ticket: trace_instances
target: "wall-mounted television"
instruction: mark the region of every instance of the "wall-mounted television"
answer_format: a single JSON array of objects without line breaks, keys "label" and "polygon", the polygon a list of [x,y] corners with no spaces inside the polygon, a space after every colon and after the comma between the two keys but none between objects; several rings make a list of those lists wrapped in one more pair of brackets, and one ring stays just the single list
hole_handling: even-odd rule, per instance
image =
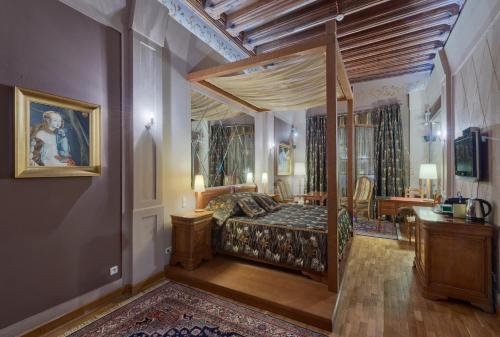
[{"label": "wall-mounted television", "polygon": [[480,134],[479,129],[471,128],[463,131],[463,136],[458,138],[454,141],[455,163],[455,175],[460,177],[476,179],[481,179],[480,154]]}]

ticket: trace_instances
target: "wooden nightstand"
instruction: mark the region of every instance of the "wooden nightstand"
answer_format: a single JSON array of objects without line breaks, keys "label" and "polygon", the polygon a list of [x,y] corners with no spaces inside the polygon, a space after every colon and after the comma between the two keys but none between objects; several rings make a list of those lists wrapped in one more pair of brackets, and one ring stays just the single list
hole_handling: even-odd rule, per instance
[{"label": "wooden nightstand", "polygon": [[171,215],[173,231],[172,242],[173,252],[170,263],[173,266],[179,263],[187,270],[194,270],[204,259],[208,260],[212,258],[211,239],[211,230],[212,216],[213,212],[206,211],[198,212],[191,211],[186,213]]}]

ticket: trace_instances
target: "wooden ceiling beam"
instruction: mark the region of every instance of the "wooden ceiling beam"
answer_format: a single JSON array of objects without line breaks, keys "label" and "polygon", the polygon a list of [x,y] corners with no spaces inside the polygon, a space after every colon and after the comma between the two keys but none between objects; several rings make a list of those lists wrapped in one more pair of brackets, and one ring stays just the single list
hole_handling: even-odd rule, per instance
[{"label": "wooden ceiling beam", "polygon": [[397,21],[408,19],[421,14],[430,12],[439,9],[452,11],[451,13],[459,12],[461,0],[404,0],[400,1],[393,1],[379,7],[374,11],[361,12],[356,15],[351,16],[347,18],[339,25],[338,34],[339,39],[348,35],[354,34]]},{"label": "wooden ceiling beam", "polygon": [[[315,27],[321,26],[327,22],[333,20],[338,15],[337,8],[335,1],[328,0],[324,0],[313,7],[305,8],[290,15],[285,16],[258,27],[249,31],[244,32],[243,37],[243,43],[247,48],[252,49],[260,45],[305,31]],[[368,9],[373,9],[373,7],[387,2],[387,0],[370,0],[366,1],[356,1],[350,6],[339,12],[346,16]]]},{"label": "wooden ceiling beam", "polygon": [[363,57],[367,57],[387,52],[397,51],[405,48],[428,44],[429,43],[435,43],[438,47],[442,47],[448,35],[447,33],[442,33],[438,31],[418,35],[411,38],[406,36],[395,38],[377,43],[372,45],[341,51],[345,59],[351,59],[356,56]]},{"label": "wooden ceiling beam", "polygon": [[406,71],[411,72],[416,72],[421,71],[432,70],[434,66],[431,62],[426,64],[424,64],[413,66],[403,65],[398,67],[394,67],[382,69],[373,69],[369,71],[351,73],[350,71],[349,74],[350,78],[355,79],[364,78],[372,76],[376,76],[385,74],[389,74]]},{"label": "wooden ceiling beam", "polygon": [[382,34],[375,38],[369,36],[365,38],[360,38],[355,41],[339,41],[340,47],[343,52],[347,51],[351,49],[360,48],[364,46],[382,44],[392,41],[398,40],[402,42],[409,40],[416,39],[424,39],[428,37],[436,37],[436,40],[440,40],[439,36],[442,36],[444,40],[445,38],[442,34],[451,32],[451,25],[442,24],[437,26],[433,26],[410,32],[403,31],[386,34]]},{"label": "wooden ceiling beam", "polygon": [[258,55],[234,62],[217,66],[207,69],[193,72],[187,75],[187,80],[193,82],[201,81],[210,78],[236,73],[249,68],[261,66],[277,61],[290,58],[290,56],[295,56],[306,55],[325,51],[327,43],[332,43],[334,37],[327,35],[314,40],[308,41],[272,52]]},{"label": "wooden ceiling beam", "polygon": [[235,96],[228,92],[210,83],[205,81],[201,81],[199,82],[195,82],[192,84],[198,87],[203,91],[206,91],[218,97],[222,98],[222,100],[228,100],[237,106],[243,108],[244,110],[248,110],[252,112],[264,112],[269,110],[262,109],[246,101],[239,98],[239,97]]},{"label": "wooden ceiling beam", "polygon": [[441,46],[441,43],[431,42],[425,44],[414,46],[406,48],[402,48],[395,50],[379,50],[382,51],[378,54],[367,55],[359,54],[354,54],[348,57],[344,57],[344,61],[347,65],[353,63],[359,62],[368,63],[375,61],[394,58],[410,56],[416,56],[420,55],[425,54],[435,53],[437,49]]},{"label": "wooden ceiling beam", "polygon": [[378,79],[394,77],[421,72],[429,72],[433,69],[426,69],[420,68],[422,69],[410,69],[399,71],[382,73],[370,75],[366,75],[357,77],[351,77],[351,83],[356,83],[369,81]]},{"label": "wooden ceiling beam", "polygon": [[242,8],[228,15],[226,19],[226,30],[233,36],[238,36],[243,31],[251,29],[303,8],[320,0],[275,0],[271,1],[267,0],[261,0]]},{"label": "wooden ceiling beam", "polygon": [[423,53],[427,53],[435,51],[443,46],[443,42],[439,41],[432,41],[427,43],[412,45],[408,47],[393,49],[380,48],[373,51],[365,54],[359,53],[344,53],[344,62],[348,63],[353,62],[358,60],[362,60],[370,62],[371,60],[379,58],[395,57],[408,54],[413,55],[419,55]]},{"label": "wooden ceiling beam", "polygon": [[363,42],[367,40],[371,40],[375,42],[386,39],[414,32],[433,27],[448,26],[450,31],[458,13],[448,11],[443,8],[440,8],[429,12],[417,15],[410,20],[405,19],[401,20],[358,33],[347,36],[339,40],[340,44],[353,45],[359,42]]},{"label": "wooden ceiling beam", "polygon": [[359,74],[369,73],[376,72],[382,72],[394,70],[398,70],[422,66],[431,66],[432,68],[433,62],[433,58],[426,57],[428,58],[423,58],[418,61],[416,60],[403,60],[400,62],[391,62],[383,64],[382,63],[374,64],[369,67],[362,67],[350,68],[346,70],[351,76],[355,76]]},{"label": "wooden ceiling beam", "polygon": [[405,56],[393,57],[382,59],[374,59],[369,61],[350,63],[346,64],[346,68],[348,72],[357,71],[355,70],[361,69],[365,70],[366,69],[378,68],[396,65],[407,64],[412,64],[422,62],[432,63],[436,54],[427,54],[421,55],[409,55]]},{"label": "wooden ceiling beam", "polygon": [[[219,20],[225,13],[229,11],[233,11],[243,7],[244,6],[249,4],[249,0],[206,0],[204,3],[204,8],[207,13],[215,20]],[[253,0],[256,1],[258,0]]]},{"label": "wooden ceiling beam", "polygon": [[276,50],[296,44],[306,40],[313,39],[323,36],[325,34],[323,26],[318,26],[311,29],[292,35],[257,46],[255,49],[256,54],[260,54],[270,52]]}]

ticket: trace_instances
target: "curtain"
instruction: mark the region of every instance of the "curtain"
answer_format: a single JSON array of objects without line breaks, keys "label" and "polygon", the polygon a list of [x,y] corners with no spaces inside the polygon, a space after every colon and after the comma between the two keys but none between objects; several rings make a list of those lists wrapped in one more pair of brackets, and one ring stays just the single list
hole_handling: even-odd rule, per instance
[{"label": "curtain", "polygon": [[376,195],[381,196],[403,196],[406,183],[405,180],[405,162],[403,144],[402,122],[401,117],[400,106],[396,104],[379,107],[375,115],[375,178],[376,176],[375,187]]},{"label": "curtain", "polygon": [[306,192],[317,191],[321,191],[326,192],[327,188],[327,146],[326,142],[327,138],[326,121],[326,116],[312,116],[307,118],[306,123]]},{"label": "curtain", "polygon": [[209,144],[209,181],[207,186],[222,186],[224,182],[224,159],[227,147],[228,139],[228,130],[222,125],[216,125],[210,125]]},{"label": "curtain", "polygon": [[246,173],[254,171],[254,161],[255,157],[254,150],[254,125],[235,125],[226,128],[229,130],[229,141],[227,145],[227,153],[224,159],[224,173],[228,179],[225,179],[225,185],[231,184],[246,183]]},{"label": "curtain", "polygon": [[246,183],[246,174],[254,171],[254,148],[254,125],[227,125],[217,124],[210,127],[209,146],[209,182],[208,186],[217,186]]}]

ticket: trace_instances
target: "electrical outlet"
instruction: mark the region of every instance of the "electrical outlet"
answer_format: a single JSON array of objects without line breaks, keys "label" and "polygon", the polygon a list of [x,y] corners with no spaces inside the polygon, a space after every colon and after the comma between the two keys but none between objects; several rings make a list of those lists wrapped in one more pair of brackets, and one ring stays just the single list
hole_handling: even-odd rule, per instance
[{"label": "electrical outlet", "polygon": [[165,254],[167,255],[171,254],[172,250],[172,247],[168,247],[166,248],[165,249]]},{"label": "electrical outlet", "polygon": [[118,273],[118,266],[114,266],[110,268],[110,276],[112,276]]}]

